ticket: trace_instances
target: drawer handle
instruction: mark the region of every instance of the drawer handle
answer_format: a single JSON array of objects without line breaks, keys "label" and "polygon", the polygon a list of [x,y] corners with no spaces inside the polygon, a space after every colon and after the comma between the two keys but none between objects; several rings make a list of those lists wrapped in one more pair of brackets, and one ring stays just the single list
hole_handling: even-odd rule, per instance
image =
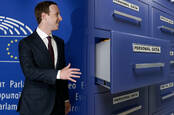
[{"label": "drawer handle", "polygon": [[174,92],[171,93],[164,96],[162,96],[162,100],[165,100],[174,96]]},{"label": "drawer handle", "polygon": [[163,63],[144,63],[142,64],[135,64],[135,68],[138,69],[150,68],[163,67],[166,65]]},{"label": "drawer handle", "polygon": [[142,108],[141,104],[140,106],[137,106],[132,108],[120,113],[116,114],[111,114],[114,115],[127,115],[131,113],[135,112],[142,109]]},{"label": "drawer handle", "polygon": [[174,34],[174,29],[169,27],[163,26],[159,26],[158,28],[163,32],[167,32],[173,34]]},{"label": "drawer handle", "polygon": [[174,64],[174,60],[173,60],[169,62],[171,63],[169,64]]},{"label": "drawer handle", "polygon": [[115,10],[114,9],[114,14],[112,14],[116,17],[121,16],[125,18],[122,18],[128,21],[140,24],[142,21],[142,19],[138,17],[130,15],[131,14],[126,14],[126,13]]},{"label": "drawer handle", "polygon": [[174,3],[174,0],[170,0],[171,3]]}]

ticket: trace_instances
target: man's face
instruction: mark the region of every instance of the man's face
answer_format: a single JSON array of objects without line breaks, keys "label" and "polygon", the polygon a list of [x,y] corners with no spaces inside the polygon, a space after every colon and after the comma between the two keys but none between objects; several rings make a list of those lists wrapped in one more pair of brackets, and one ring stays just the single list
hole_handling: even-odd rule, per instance
[{"label": "man's face", "polygon": [[62,21],[62,16],[61,18],[59,10],[57,6],[58,5],[50,5],[49,8],[49,13],[46,17],[47,21],[47,24],[48,28],[52,31],[56,30],[60,27],[59,26],[60,21]]}]

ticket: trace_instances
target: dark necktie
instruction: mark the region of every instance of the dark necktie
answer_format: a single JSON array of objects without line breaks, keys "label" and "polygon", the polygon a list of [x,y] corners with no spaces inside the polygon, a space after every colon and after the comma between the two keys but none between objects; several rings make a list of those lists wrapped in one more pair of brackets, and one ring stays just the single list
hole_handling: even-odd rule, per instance
[{"label": "dark necktie", "polygon": [[48,50],[50,54],[53,64],[54,64],[54,53],[51,41],[51,36],[49,36],[47,37],[48,41]]}]

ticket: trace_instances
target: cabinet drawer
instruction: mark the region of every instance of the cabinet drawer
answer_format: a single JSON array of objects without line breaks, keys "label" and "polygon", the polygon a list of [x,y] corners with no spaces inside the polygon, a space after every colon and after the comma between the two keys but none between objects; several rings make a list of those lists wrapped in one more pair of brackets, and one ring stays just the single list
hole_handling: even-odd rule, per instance
[{"label": "cabinet drawer", "polygon": [[157,38],[160,38],[166,40],[174,40],[174,17],[172,15],[162,11],[154,7],[153,9],[152,7],[153,16],[153,20],[152,18],[153,24],[152,26],[153,30],[153,36]]},{"label": "cabinet drawer", "polygon": [[108,93],[106,94],[99,94],[95,95],[95,115],[147,115],[148,113],[148,95],[147,88],[141,88],[143,89],[138,89],[126,92],[122,92],[122,93],[112,95]]},{"label": "cabinet drawer", "polygon": [[153,113],[157,112],[155,111],[160,111],[161,109],[168,108],[169,105],[173,105],[174,103],[174,82],[172,81],[166,81],[168,82],[164,82],[159,84],[153,85],[149,87],[149,111],[150,115]]},{"label": "cabinet drawer", "polygon": [[174,1],[172,0],[153,0],[153,2],[158,4],[164,7],[174,11]]},{"label": "cabinet drawer", "polygon": [[109,30],[113,30],[126,32],[131,33],[144,35],[148,35],[149,33],[148,29],[149,25],[148,12],[149,8],[147,3],[137,0],[95,0],[95,27],[97,28]]},{"label": "cabinet drawer", "polygon": [[116,93],[118,92],[125,91],[141,87],[155,84],[163,81],[168,79],[169,61],[169,41],[148,37],[122,33],[118,32],[112,32],[111,37],[109,40],[97,42],[96,45],[96,80],[97,83],[107,87],[110,88],[112,93]]}]

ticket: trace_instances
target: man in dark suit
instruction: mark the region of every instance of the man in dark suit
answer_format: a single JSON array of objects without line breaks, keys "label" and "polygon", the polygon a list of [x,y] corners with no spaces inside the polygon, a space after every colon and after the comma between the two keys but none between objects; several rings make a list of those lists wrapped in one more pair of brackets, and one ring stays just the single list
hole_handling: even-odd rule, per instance
[{"label": "man in dark suit", "polygon": [[56,3],[51,1],[45,1],[39,3],[35,8],[35,15],[38,22],[38,26],[36,30],[29,36],[23,39],[19,43],[19,56],[21,67],[23,71],[25,78],[25,83],[18,105],[18,110],[20,113],[20,115],[64,115],[69,113],[71,105],[69,101],[68,88],[68,80],[73,82],[77,82],[72,78],[80,78],[81,71],[77,68],[70,68],[71,65],[69,63],[65,68],[64,45],[64,41],[56,36],[52,35],[52,31],[57,30],[59,25],[59,22],[62,21],[58,7]]}]

